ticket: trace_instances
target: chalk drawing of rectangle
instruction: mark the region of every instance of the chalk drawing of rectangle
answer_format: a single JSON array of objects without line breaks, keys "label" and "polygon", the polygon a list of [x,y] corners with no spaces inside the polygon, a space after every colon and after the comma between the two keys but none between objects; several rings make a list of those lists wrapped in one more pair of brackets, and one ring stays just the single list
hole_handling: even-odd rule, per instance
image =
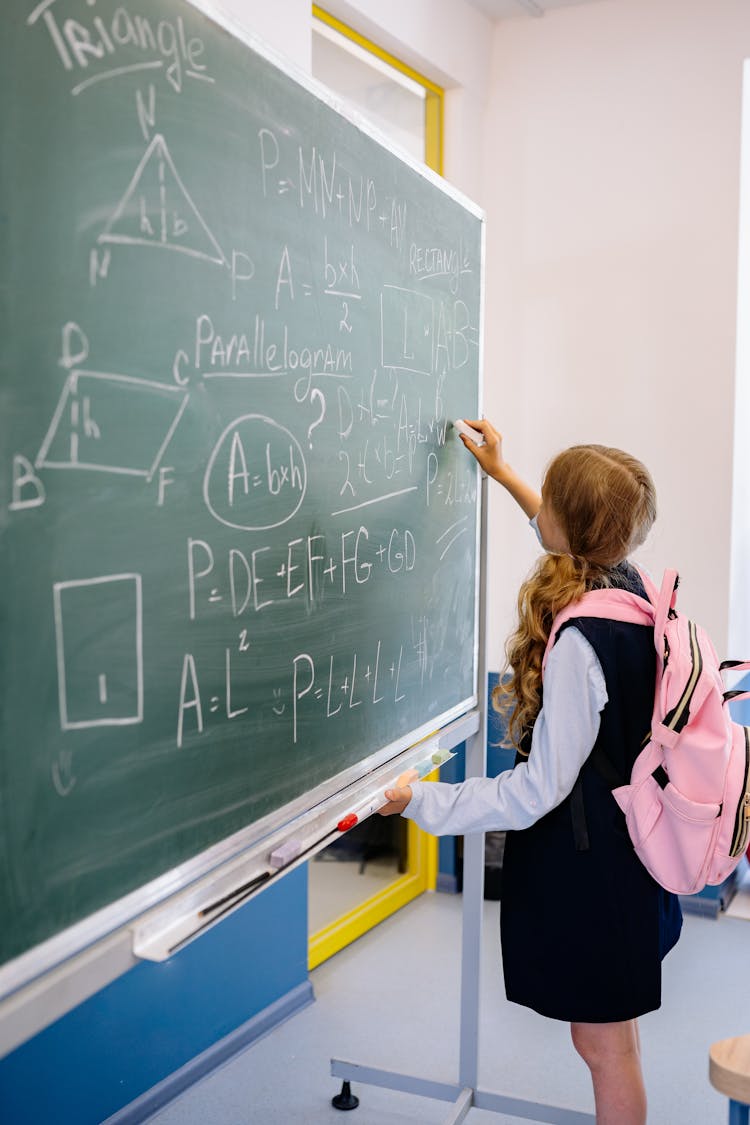
[{"label": "chalk drawing of rectangle", "polygon": [[135,377],[105,372],[75,370],[70,373],[35,461],[37,468],[86,470],[140,476],[150,480],[158,467],[188,402],[188,395],[185,389]]},{"label": "chalk drawing of rectangle", "polygon": [[423,293],[399,287],[386,285],[381,292],[381,361],[383,366],[430,375],[433,370],[433,338],[434,304],[432,298]]},{"label": "chalk drawing of rectangle", "polygon": [[54,583],[53,590],[60,720],[62,730],[137,724],[143,720],[143,663],[142,588],[141,575],[133,573]]}]

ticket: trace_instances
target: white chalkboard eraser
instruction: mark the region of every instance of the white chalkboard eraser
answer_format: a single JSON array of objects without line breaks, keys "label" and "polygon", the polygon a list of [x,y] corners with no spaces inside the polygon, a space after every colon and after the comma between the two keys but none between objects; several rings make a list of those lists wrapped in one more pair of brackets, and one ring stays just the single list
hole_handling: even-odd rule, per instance
[{"label": "white chalkboard eraser", "polygon": [[453,427],[459,434],[463,434],[478,446],[484,445],[484,435],[479,431],[469,426],[462,420],[458,419],[453,422]]},{"label": "white chalkboard eraser", "polygon": [[299,855],[303,847],[302,842],[298,839],[294,838],[286,841],[272,852],[269,863],[272,868],[279,869],[287,865]]}]

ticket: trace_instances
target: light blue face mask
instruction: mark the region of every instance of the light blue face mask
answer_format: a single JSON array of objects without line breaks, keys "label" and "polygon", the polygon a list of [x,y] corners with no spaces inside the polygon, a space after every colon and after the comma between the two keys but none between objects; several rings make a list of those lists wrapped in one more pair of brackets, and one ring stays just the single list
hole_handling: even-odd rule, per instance
[{"label": "light blue face mask", "polygon": [[538,512],[529,522],[541,546],[545,550],[549,550],[544,543],[542,537],[538,524]]},{"label": "light blue face mask", "polygon": [[529,522],[534,531],[540,545],[545,552],[554,555],[567,554],[567,552],[556,551],[546,545],[542,537],[538,524],[538,512]]}]

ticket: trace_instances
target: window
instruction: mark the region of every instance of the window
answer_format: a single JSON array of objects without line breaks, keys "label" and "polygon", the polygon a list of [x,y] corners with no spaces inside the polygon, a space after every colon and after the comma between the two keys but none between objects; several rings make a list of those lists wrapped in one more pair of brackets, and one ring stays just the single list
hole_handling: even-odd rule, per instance
[{"label": "window", "polygon": [[391,141],[438,172],[442,172],[442,118],[443,90],[388,53],[313,5],[312,68],[314,75],[347,101]]}]

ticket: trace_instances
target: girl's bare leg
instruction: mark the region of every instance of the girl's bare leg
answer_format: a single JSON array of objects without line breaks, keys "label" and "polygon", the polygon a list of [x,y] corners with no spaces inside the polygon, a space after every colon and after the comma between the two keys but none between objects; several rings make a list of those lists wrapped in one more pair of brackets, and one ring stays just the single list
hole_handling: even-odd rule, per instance
[{"label": "girl's bare leg", "polygon": [[604,1024],[571,1023],[571,1035],[575,1048],[589,1067],[594,1089],[597,1125],[646,1125],[646,1097],[641,1067],[639,1031],[635,1020]]}]

